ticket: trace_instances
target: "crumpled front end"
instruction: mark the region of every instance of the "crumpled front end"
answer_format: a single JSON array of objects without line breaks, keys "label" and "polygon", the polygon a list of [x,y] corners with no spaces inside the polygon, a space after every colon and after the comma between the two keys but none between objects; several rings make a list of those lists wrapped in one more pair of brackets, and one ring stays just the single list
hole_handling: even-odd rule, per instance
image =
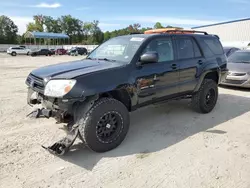
[{"label": "crumpled front end", "polygon": [[67,124],[68,132],[66,136],[62,139],[48,147],[42,146],[43,148],[47,150],[51,153],[58,155],[64,155],[69,149],[74,142],[78,135],[78,125],[74,121],[74,110],[76,110],[76,106],[80,99],[66,99],[60,98],[48,97],[44,95],[45,84],[44,80],[40,78],[30,74],[26,81],[27,86],[28,84],[28,88],[27,103],[32,106],[39,105],[43,108],[38,108],[27,115],[34,118],[38,118],[43,117],[48,118],[52,117],[56,119],[58,124],[63,122]]}]

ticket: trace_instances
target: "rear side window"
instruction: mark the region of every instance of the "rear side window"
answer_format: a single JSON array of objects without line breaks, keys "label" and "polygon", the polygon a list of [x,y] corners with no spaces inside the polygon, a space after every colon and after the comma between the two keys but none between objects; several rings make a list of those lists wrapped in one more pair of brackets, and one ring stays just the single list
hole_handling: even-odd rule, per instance
[{"label": "rear side window", "polygon": [[191,38],[185,37],[186,38],[182,37],[184,38],[178,38],[176,39],[177,45],[178,59],[186,59],[195,57],[194,48],[193,42]]},{"label": "rear side window", "polygon": [[216,55],[219,55],[224,54],[224,51],[218,39],[214,38],[204,38],[204,40],[203,38],[204,42],[212,53]]}]

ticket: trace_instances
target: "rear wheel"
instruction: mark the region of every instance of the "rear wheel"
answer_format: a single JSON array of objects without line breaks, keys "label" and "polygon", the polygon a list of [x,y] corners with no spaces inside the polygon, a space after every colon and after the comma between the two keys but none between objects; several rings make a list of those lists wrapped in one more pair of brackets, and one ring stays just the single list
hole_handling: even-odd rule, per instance
[{"label": "rear wheel", "polygon": [[192,96],[192,101],[191,103],[194,110],[201,113],[208,113],[212,111],[215,106],[217,102],[218,96],[218,88],[217,84],[214,80],[210,79],[205,79],[200,87],[199,91]]},{"label": "rear wheel", "polygon": [[101,98],[100,100],[96,101],[92,108],[86,113],[82,115],[81,108],[78,112],[78,116],[80,118],[76,121],[79,125],[79,129],[80,137],[87,147],[96,152],[105,152],[113,149],[120,145],[126,136],[129,128],[130,120],[129,113],[126,107],[120,102],[112,98]]}]

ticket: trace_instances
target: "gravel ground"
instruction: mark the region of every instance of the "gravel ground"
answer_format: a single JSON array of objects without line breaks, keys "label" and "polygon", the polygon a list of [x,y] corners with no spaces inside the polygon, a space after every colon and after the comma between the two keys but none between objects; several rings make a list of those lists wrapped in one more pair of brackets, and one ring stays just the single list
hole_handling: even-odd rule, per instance
[{"label": "gravel ground", "polygon": [[0,148],[0,188],[14,188],[23,187],[27,188],[42,187],[134,187],[163,187],[174,188],[201,187],[250,188],[250,94],[248,90],[242,90],[231,88],[219,88],[220,93],[217,105],[210,114],[203,115],[193,112],[189,106],[190,100],[174,101],[142,108],[131,114],[131,126],[127,137],[121,145],[116,149],[106,153],[99,154],[88,151],[79,141],[74,146],[74,150],[63,157],[57,157],[50,154],[41,148],[41,144],[48,145],[65,135],[62,124],[56,124],[53,119],[41,119],[33,120],[25,117],[32,109],[26,103],[26,91],[25,78],[31,70],[45,65],[82,58],[65,56],[57,57],[34,57],[20,56],[12,57],[0,53],[0,135],[1,139]]}]

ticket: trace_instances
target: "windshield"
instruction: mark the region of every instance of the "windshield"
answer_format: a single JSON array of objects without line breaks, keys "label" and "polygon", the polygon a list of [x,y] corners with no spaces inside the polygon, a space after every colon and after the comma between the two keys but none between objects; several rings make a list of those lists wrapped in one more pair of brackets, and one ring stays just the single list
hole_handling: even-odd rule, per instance
[{"label": "windshield", "polygon": [[231,55],[228,59],[230,62],[237,63],[250,63],[250,51],[248,52],[236,52]]},{"label": "windshield", "polygon": [[100,46],[93,51],[91,53],[87,58],[90,59],[101,59],[115,61],[127,63],[131,61],[137,50],[144,40],[144,38],[143,37],[123,36],[124,37],[119,37],[113,38],[100,45]]}]

